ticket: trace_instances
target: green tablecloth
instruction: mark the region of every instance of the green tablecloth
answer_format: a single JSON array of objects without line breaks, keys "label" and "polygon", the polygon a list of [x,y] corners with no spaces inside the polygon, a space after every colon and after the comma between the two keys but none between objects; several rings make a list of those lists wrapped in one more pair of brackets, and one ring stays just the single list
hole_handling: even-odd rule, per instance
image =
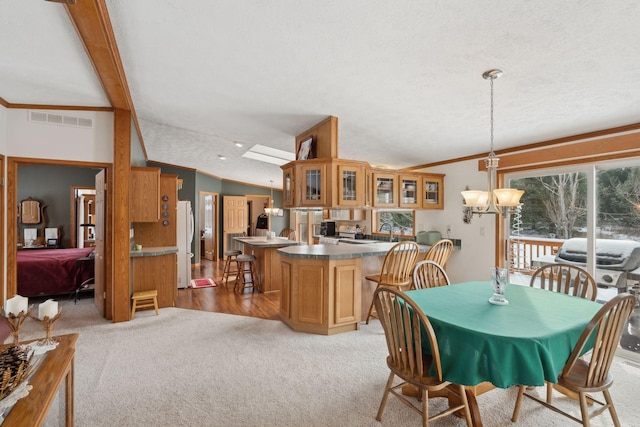
[{"label": "green tablecloth", "polygon": [[543,385],[545,380],[555,382],[573,348],[584,328],[601,306],[592,301],[544,290],[516,285],[509,285],[504,293],[510,304],[503,306],[494,305],[487,302],[493,293],[490,282],[469,282],[441,287],[406,292],[421,308],[430,320],[436,333],[442,361],[443,376],[445,380],[464,385],[474,385],[487,381],[502,389],[519,384],[535,386]]}]

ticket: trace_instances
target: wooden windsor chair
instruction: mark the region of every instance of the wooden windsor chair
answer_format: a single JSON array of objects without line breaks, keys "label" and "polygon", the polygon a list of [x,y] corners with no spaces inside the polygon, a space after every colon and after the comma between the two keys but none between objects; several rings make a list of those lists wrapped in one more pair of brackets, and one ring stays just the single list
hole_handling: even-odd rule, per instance
[{"label": "wooden windsor chair", "polygon": [[[549,397],[545,401],[528,392],[526,385],[520,385],[512,417],[513,422],[517,421],[519,414],[523,395],[587,427],[591,424],[589,420],[608,409],[615,426],[621,426],[609,390],[613,382],[613,378],[609,371],[622,331],[629,317],[635,306],[636,300],[634,296],[626,294],[619,294],[603,306],[594,316],[582,333],[558,378],[557,384],[578,395],[581,419],[576,417],[551,404]],[[586,360],[580,357],[586,345],[594,338],[590,359]],[[605,403],[596,400],[586,393],[603,392]],[[590,413],[588,405],[592,402],[598,404],[599,408]]]},{"label": "wooden windsor chair", "polygon": [[425,255],[423,260],[430,260],[435,262],[440,265],[443,269],[446,268],[446,263],[453,250],[453,242],[448,239],[441,239],[432,245]]},{"label": "wooden windsor chair", "polygon": [[[390,373],[376,418],[380,422],[390,393],[422,415],[422,425],[426,427],[432,421],[457,412],[461,410],[468,426],[472,426],[469,403],[463,386],[443,380],[439,348],[435,333],[429,320],[416,303],[400,290],[381,286],[374,292],[374,303],[385,334],[389,354],[386,360]],[[431,417],[429,413],[429,393],[445,389],[459,397],[461,404],[451,406]],[[416,399],[409,399],[402,394],[402,386],[410,384],[420,390],[421,400],[421,408],[415,405]],[[395,375],[404,381],[393,386]],[[430,374],[430,370],[434,370],[434,374]]]},{"label": "wooden windsor chair", "polygon": [[413,273],[412,289],[422,289],[449,285],[450,283],[448,276],[442,267],[437,263],[430,260],[421,261],[416,264]]},{"label": "wooden windsor chair", "polygon": [[[419,254],[419,248],[418,244],[412,241],[402,241],[395,244],[387,253],[384,260],[380,274],[366,276],[366,279],[377,283],[376,289],[382,286],[388,286],[400,288],[409,288],[412,280],[411,274]],[[368,324],[374,310],[374,301],[372,300],[365,323]]]}]

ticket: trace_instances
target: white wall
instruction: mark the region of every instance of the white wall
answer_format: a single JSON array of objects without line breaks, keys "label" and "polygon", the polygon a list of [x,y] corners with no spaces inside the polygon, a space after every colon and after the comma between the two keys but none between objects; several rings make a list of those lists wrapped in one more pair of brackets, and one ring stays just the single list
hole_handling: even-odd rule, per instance
[{"label": "white wall", "polygon": [[49,113],[66,115],[76,117],[84,117],[93,119],[94,128],[83,128],[71,126],[34,122],[28,120],[30,109],[8,109],[6,120],[6,148],[4,155],[17,157],[113,163],[113,113],[109,112],[77,111],[68,111],[60,110],[52,111],[40,110]]},{"label": "white wall", "polygon": [[458,282],[489,279],[489,268],[495,264],[495,215],[473,216],[470,224],[464,224],[463,219],[463,199],[460,193],[468,185],[471,189],[485,190],[487,185],[487,173],[478,171],[478,160],[470,160],[428,169],[429,172],[445,173],[444,186],[444,209],[435,211],[424,210],[416,212],[416,231],[440,231],[443,237],[447,236],[446,229],[447,225],[451,226],[451,233],[449,237],[462,240],[462,249],[454,251],[447,264],[447,272],[452,282]]},{"label": "white wall", "polygon": [[[72,111],[58,110],[54,111],[38,110],[52,113],[78,117],[92,118],[94,126],[90,129],[77,127],[33,122],[28,121],[29,109],[7,109],[0,105],[0,153],[5,155],[5,162],[7,157],[18,157],[43,159],[108,163],[113,163],[113,133],[114,125],[112,112]],[[7,221],[14,217],[12,212],[5,203],[5,221],[2,235],[6,240]],[[6,273],[1,284],[4,288],[6,293]],[[4,259],[0,261],[4,263],[6,272],[6,253]],[[6,184],[2,189],[5,193],[6,200]],[[5,164],[5,179],[6,177],[6,162]],[[6,241],[0,243],[6,245]]]}]

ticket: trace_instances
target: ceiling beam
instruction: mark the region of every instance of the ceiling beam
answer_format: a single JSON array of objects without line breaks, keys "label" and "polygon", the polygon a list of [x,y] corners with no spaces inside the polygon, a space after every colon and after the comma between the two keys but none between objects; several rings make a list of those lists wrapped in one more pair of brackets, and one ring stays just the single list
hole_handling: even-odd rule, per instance
[{"label": "ceiling beam", "polygon": [[105,0],[77,0],[76,4],[64,6],[76,31],[82,42],[109,101],[113,108],[130,111],[130,113],[146,160],[148,157],[124,70],[106,5]]},{"label": "ceiling beam", "polygon": [[79,0],[76,4],[64,6],[79,36],[92,63],[108,99],[114,108],[133,111],[133,105],[113,32],[106,5],[104,0]]}]

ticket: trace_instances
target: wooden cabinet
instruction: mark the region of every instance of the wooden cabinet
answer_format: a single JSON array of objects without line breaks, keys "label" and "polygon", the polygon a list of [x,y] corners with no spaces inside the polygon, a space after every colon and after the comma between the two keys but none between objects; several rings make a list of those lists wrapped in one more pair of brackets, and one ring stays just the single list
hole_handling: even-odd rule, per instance
[{"label": "wooden cabinet", "polygon": [[422,206],[422,188],[423,180],[421,175],[415,174],[403,174],[398,176],[399,192],[399,207],[404,208],[420,209]]},{"label": "wooden cabinet", "polygon": [[177,240],[176,233],[177,227],[176,223],[177,195],[177,175],[169,174],[162,174],[160,180],[160,193],[161,217],[159,221],[153,222],[141,222],[133,224],[135,242],[146,247],[177,246]]},{"label": "wooden cabinet", "polygon": [[347,221],[361,221],[366,220],[366,210],[362,209],[328,209],[329,214],[326,219],[332,220]]},{"label": "wooden cabinet", "polygon": [[157,222],[160,218],[160,207],[161,203],[160,196],[160,168],[136,167],[132,167],[130,179],[130,222]]},{"label": "wooden cabinet", "polygon": [[159,256],[151,256],[135,257],[131,258],[132,267],[131,272],[132,292],[151,290],[155,289],[158,293],[158,307],[174,307],[177,296],[177,255],[173,253]]},{"label": "wooden cabinet", "polygon": [[364,162],[333,159],[293,161],[283,166],[283,207],[287,208],[304,207],[341,208],[364,208],[368,197],[366,193],[367,183],[367,164]]},{"label": "wooden cabinet", "polygon": [[372,175],[373,207],[398,207],[397,174],[390,172],[381,172],[373,171]]},{"label": "wooden cabinet", "polygon": [[[283,208],[290,208],[396,208],[419,209],[443,209],[443,175],[398,170],[372,169],[367,162],[338,158],[338,122],[336,117],[331,116],[296,137],[295,144],[296,160],[281,166],[283,173]],[[311,143],[310,150],[300,150],[301,145]]]},{"label": "wooden cabinet", "polygon": [[432,175],[423,176],[422,197],[422,209],[444,209],[444,175],[434,174]]},{"label": "wooden cabinet", "polygon": [[312,144],[308,159],[333,159],[337,158],[338,148],[338,117],[330,116],[324,120],[306,131],[296,136],[296,145],[295,147],[296,159],[300,160],[300,147],[303,141],[307,141],[311,138]]},{"label": "wooden cabinet", "polygon": [[296,165],[297,186],[296,190],[299,198],[298,205],[302,207],[321,207],[327,205],[328,198],[327,194],[328,190],[327,181],[327,163],[303,162],[305,163]]},{"label": "wooden cabinet", "polygon": [[295,167],[289,166],[283,170],[283,208],[290,208],[295,207],[295,181],[294,176]]},{"label": "wooden cabinet", "polygon": [[336,163],[334,173],[334,187],[337,185],[336,199],[334,205],[341,207],[363,207],[365,203],[365,167],[361,164]]},{"label": "wooden cabinet", "polygon": [[372,207],[383,207],[391,208],[396,207],[412,209],[443,209],[444,205],[444,174],[435,174],[415,173],[395,174],[391,172],[373,170],[371,175],[372,195]]},{"label": "wooden cabinet", "polygon": [[281,263],[282,273],[282,287],[280,295],[280,319],[293,329],[297,331],[328,335],[357,329],[357,325],[361,317],[361,258],[332,260],[312,259],[291,259],[283,256]]}]

